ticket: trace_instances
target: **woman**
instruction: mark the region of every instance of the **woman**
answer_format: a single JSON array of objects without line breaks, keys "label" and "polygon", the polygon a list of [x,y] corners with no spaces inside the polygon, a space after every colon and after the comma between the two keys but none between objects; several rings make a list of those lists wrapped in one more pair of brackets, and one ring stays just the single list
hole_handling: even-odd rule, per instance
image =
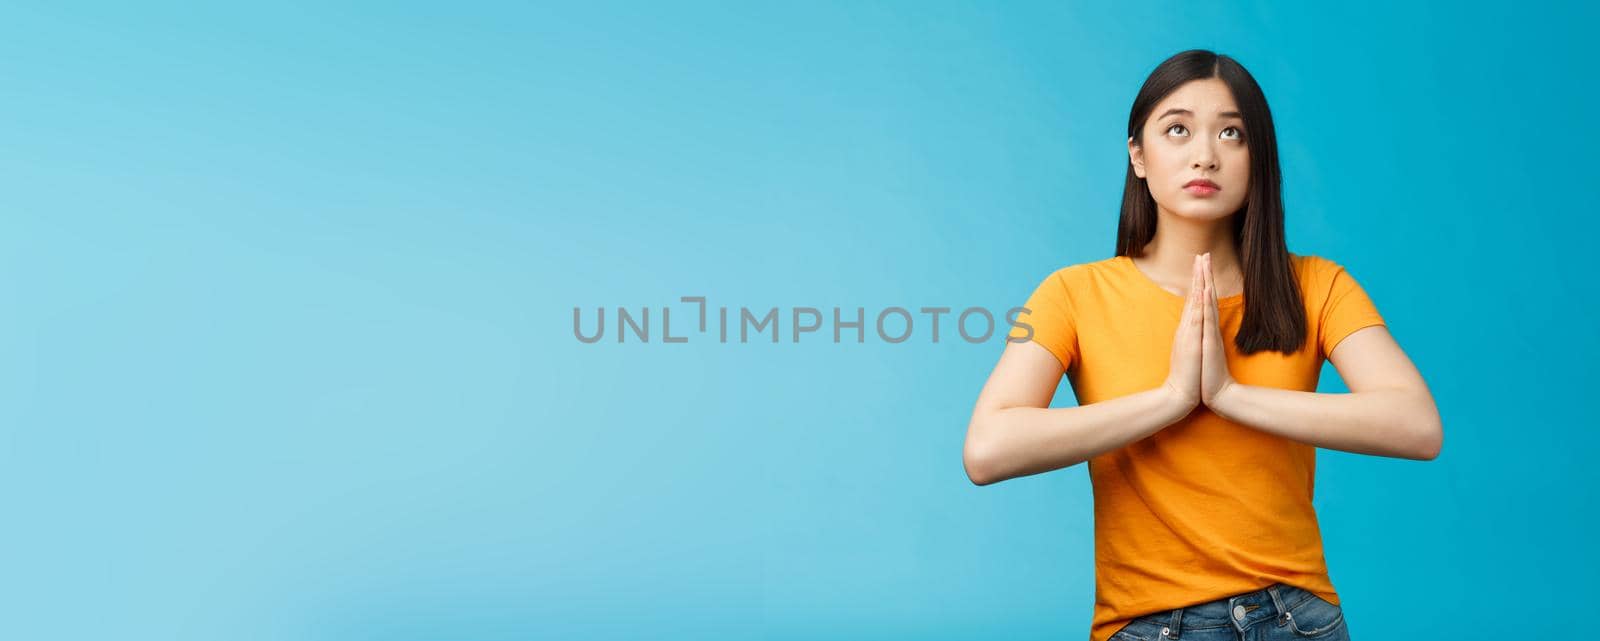
[{"label": "woman", "polygon": [[[964,450],[964,464],[973,483],[983,485],[1087,462],[1094,491],[1096,588],[1090,640],[1348,639],[1347,626],[1326,566],[1313,501],[1316,447],[1421,460],[1435,459],[1442,445],[1441,421],[1428,388],[1357,281],[1336,262],[1316,256],[1290,254],[1286,248],[1275,136],[1266,100],[1250,74],[1230,57],[1193,49],[1164,61],[1143,84],[1129,116],[1128,168],[1115,257],[1060,268],[1037,285],[975,405]],[[1332,361],[1351,393],[1315,393],[1322,360]],[[1063,373],[1068,376],[1080,404],[1069,408],[1048,408]]]}]

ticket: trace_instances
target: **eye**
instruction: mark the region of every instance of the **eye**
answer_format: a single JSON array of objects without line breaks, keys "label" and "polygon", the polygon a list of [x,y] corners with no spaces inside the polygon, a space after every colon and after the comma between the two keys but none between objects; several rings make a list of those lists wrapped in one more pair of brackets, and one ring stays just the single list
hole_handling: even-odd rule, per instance
[{"label": "eye", "polygon": [[1185,133],[1179,135],[1187,135],[1187,129],[1182,124],[1174,123],[1168,127],[1166,131],[1170,134],[1174,128],[1184,130]]},{"label": "eye", "polygon": [[1222,131],[1226,132],[1230,130],[1236,132],[1236,137],[1231,139],[1237,140],[1242,139],[1243,135],[1242,130],[1236,127],[1229,126]]}]

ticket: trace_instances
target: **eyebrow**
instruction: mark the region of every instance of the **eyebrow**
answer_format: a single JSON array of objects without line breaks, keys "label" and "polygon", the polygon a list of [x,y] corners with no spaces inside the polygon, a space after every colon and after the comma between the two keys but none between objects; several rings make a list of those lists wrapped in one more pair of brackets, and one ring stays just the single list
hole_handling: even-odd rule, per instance
[{"label": "eyebrow", "polygon": [[[1174,114],[1178,115],[1193,116],[1193,112],[1186,109],[1176,108],[1172,108],[1161,114],[1158,118],[1158,120]],[[1228,111],[1224,112],[1219,112],[1218,116],[1226,118],[1229,117],[1243,119],[1242,113],[1235,111]]]}]

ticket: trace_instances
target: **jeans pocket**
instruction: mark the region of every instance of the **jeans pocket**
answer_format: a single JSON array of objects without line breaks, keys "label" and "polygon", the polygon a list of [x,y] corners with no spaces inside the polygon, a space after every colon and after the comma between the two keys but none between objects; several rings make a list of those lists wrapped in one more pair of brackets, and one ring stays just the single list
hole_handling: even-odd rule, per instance
[{"label": "jeans pocket", "polygon": [[1165,627],[1155,625],[1150,622],[1136,619],[1123,626],[1109,637],[1111,641],[1164,641],[1161,634]]},{"label": "jeans pocket", "polygon": [[1286,618],[1287,626],[1298,638],[1338,639],[1345,622],[1342,608],[1308,591],[1308,596],[1298,604],[1290,608]]}]

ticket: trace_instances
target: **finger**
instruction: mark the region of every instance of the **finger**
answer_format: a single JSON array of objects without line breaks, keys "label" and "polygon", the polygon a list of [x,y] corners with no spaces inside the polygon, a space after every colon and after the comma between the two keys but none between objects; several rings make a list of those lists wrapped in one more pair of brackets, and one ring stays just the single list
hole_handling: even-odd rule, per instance
[{"label": "finger", "polygon": [[1216,299],[1213,292],[1204,303],[1204,313],[1208,331],[1217,331],[1217,317],[1218,309]]},{"label": "finger", "polygon": [[1208,288],[1211,293],[1211,304],[1216,304],[1218,300],[1218,295],[1214,277],[1214,271],[1212,266],[1210,253],[1207,253],[1206,259],[1205,270],[1204,270]]},{"label": "finger", "polygon": [[1199,322],[1202,316],[1201,311],[1204,280],[1202,268],[1202,258],[1196,254],[1193,264],[1191,284],[1186,309],[1193,322]]},{"label": "finger", "polygon": [[[1187,318],[1189,314],[1192,303],[1194,299],[1191,292],[1185,293],[1184,298],[1183,318]],[[1198,273],[1199,268],[1198,257],[1196,257],[1196,260],[1191,263],[1191,285],[1193,284]]]},{"label": "finger", "polygon": [[[1204,310],[1207,333],[1220,338],[1220,329],[1218,325],[1218,316],[1217,297],[1211,270],[1208,263],[1205,271],[1207,279],[1208,298],[1205,302]],[[1209,254],[1206,260],[1209,264]]]}]

